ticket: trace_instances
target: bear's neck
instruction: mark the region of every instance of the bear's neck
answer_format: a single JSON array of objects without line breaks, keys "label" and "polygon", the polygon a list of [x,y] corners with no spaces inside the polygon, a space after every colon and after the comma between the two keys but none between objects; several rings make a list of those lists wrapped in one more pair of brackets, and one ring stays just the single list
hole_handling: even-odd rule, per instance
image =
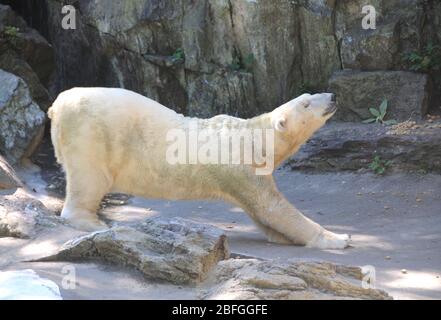
[{"label": "bear's neck", "polygon": [[[305,141],[300,141],[295,137],[281,133],[280,133],[275,130],[274,133],[274,149],[274,167],[277,167],[284,161],[296,152],[303,143]],[[247,120],[246,127],[250,128],[273,129],[273,126],[271,118],[271,113],[267,113]]]},{"label": "bear's neck", "polygon": [[272,127],[271,118],[270,113],[266,113],[246,120],[246,127],[248,128],[252,128],[271,129]]}]

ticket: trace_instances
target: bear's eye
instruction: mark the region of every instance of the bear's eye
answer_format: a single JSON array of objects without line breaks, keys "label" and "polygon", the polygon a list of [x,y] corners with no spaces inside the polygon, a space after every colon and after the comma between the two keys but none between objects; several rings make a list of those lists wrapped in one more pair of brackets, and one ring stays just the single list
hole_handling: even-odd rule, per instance
[{"label": "bear's eye", "polygon": [[310,103],[308,102],[304,102],[304,104],[303,104],[305,109],[309,107],[310,105]]}]

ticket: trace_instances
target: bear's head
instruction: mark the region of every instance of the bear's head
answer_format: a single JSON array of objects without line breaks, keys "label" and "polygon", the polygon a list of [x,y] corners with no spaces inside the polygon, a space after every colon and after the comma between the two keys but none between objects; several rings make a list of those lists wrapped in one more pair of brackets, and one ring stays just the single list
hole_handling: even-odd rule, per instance
[{"label": "bear's head", "polygon": [[337,110],[335,94],[329,93],[321,93],[319,94],[304,94],[288,102],[271,112],[271,122],[276,134],[276,147],[279,160],[283,160],[294,152],[308,139],[312,136],[312,134],[324,125],[328,119],[332,117]]},{"label": "bear's head", "polygon": [[306,139],[313,133],[325,124],[325,123],[337,110],[335,94],[329,93],[322,93],[318,94],[304,94],[294,99],[274,110],[271,116],[274,129],[284,135],[295,136],[299,137],[309,133],[309,135]]}]

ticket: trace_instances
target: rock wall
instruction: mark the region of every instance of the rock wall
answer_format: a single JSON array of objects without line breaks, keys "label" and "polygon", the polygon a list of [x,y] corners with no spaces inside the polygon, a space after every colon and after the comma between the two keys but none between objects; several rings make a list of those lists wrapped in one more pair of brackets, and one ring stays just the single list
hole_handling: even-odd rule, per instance
[{"label": "rock wall", "polygon": [[[199,1],[181,0],[163,1],[159,0],[103,1],[89,0],[73,1],[48,0],[36,2],[23,0],[13,1],[3,0],[25,15],[29,23],[48,36],[55,49],[57,72],[51,91],[55,94],[72,86],[116,86],[128,88],[149,96],[180,112],[205,117],[222,112],[245,117],[270,110],[304,91],[319,91],[327,89],[329,79],[335,71],[348,68],[366,71],[406,70],[413,68],[403,57],[413,52],[421,52],[430,44],[441,44],[441,3],[433,0],[282,0],[278,1],[258,0],[211,0]],[[77,9],[77,30],[63,30],[61,26],[61,7],[65,4],[73,4]],[[361,23],[364,16],[360,8],[371,3],[377,10],[376,30],[362,30]],[[430,95],[434,106],[439,107],[438,90],[441,86],[439,70],[426,70],[435,83],[435,89]]]}]

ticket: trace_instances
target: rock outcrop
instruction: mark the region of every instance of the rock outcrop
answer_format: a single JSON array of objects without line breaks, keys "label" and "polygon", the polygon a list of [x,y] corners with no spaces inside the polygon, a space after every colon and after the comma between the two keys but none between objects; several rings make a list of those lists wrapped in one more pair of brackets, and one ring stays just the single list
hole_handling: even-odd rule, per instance
[{"label": "rock outcrop", "polygon": [[361,282],[363,275],[361,268],[339,265],[323,262],[278,262],[266,260],[246,259],[231,259],[220,262],[210,278],[211,287],[202,293],[201,298],[206,299],[227,299],[252,300],[256,299],[269,300],[275,299],[286,300],[355,299],[383,300],[392,298],[386,292],[370,288],[363,288]]},{"label": "rock outcrop", "polygon": [[425,123],[419,124],[412,121],[406,121],[393,126],[388,126],[357,123],[333,123],[320,130],[309,142],[305,144],[293,158],[288,161],[288,166],[295,170],[326,171],[342,171],[346,170],[355,171],[361,169],[367,169],[377,155],[383,161],[391,161],[390,169],[418,172],[434,172],[441,173],[441,126],[441,122]]},{"label": "rock outcrop", "polygon": [[13,164],[17,162],[24,157],[28,156],[41,138],[44,130],[44,125],[46,117],[37,104],[32,99],[27,85],[21,78],[0,69],[0,152]]},{"label": "rock outcrop", "polygon": [[202,282],[219,261],[228,258],[229,253],[225,235],[218,229],[207,225],[203,225],[177,218],[173,219],[153,218],[133,226],[117,226],[105,231],[96,232],[67,242],[55,255],[38,260],[41,261],[75,261],[100,260],[137,269],[148,278],[179,284],[194,284]]}]

